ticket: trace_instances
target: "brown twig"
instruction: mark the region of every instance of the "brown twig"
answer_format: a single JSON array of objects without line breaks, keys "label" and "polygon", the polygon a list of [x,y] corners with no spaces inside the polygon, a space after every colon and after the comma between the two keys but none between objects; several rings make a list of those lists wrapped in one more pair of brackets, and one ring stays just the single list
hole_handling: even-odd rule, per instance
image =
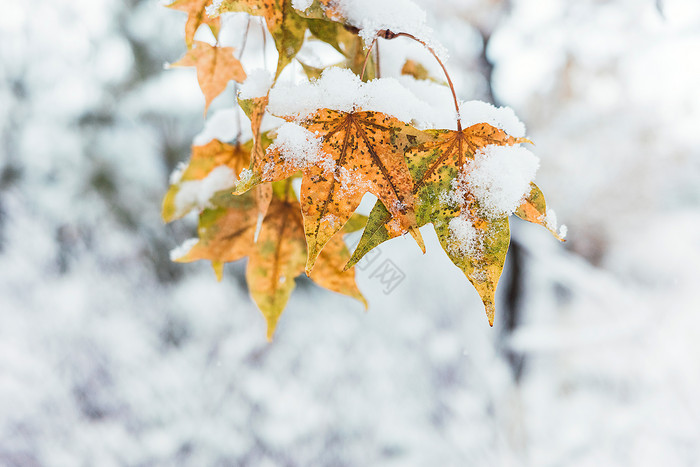
[{"label": "brown twig", "polygon": [[367,64],[371,53],[377,40],[378,36],[376,37],[375,37],[370,46],[367,52],[365,57],[361,74],[360,79],[363,80]]},{"label": "brown twig", "polygon": [[395,33],[387,29],[378,32],[377,37],[381,37],[389,40],[398,37],[407,37],[423,45],[434,57],[441,67],[445,75],[453,97],[457,119],[457,130],[460,131],[462,130],[460,113],[459,109],[459,105],[453,83],[448,73],[446,68],[433,49],[424,41],[415,37],[411,34],[402,32]]}]

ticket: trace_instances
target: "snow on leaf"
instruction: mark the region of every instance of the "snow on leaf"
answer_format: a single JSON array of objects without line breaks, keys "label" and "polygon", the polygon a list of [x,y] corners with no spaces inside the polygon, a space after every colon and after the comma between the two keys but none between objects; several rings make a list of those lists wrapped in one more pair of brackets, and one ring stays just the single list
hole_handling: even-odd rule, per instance
[{"label": "snow on leaf", "polygon": [[220,17],[213,18],[207,15],[206,8],[212,4],[212,0],[176,0],[166,7],[186,12],[188,16],[185,28],[185,41],[188,49],[192,48],[194,41],[194,37],[197,30],[202,24],[208,25],[211,29],[215,37],[218,36],[218,32],[220,28]]},{"label": "snow on leaf", "polygon": [[[180,171],[164,197],[162,211],[163,220],[170,222],[183,216],[196,207],[204,208],[213,194],[217,191],[232,187],[235,182],[236,175],[249,165],[250,153],[244,146],[227,144],[215,139],[204,145],[193,146],[189,163]],[[216,168],[227,168],[228,172],[221,169]],[[213,178],[211,172],[215,172]]]},{"label": "snow on leaf", "polygon": [[566,226],[562,226],[560,232],[557,232],[556,219],[552,222],[552,210],[547,208],[544,196],[540,189],[533,183],[531,183],[529,193],[521,205],[515,211],[515,215],[526,221],[541,225],[548,229],[555,237],[561,241],[565,241],[566,230]]},{"label": "snow on leaf", "polygon": [[298,120],[307,119],[320,109],[331,109],[347,112],[359,110],[381,112],[404,122],[409,123],[421,114],[430,111],[428,104],[420,100],[397,80],[392,78],[376,79],[365,83],[361,81],[359,76],[348,69],[332,67],[323,71],[320,79],[295,85],[279,84],[270,91],[269,111],[273,114],[287,119],[294,118]]},{"label": "snow on leaf", "polygon": [[450,195],[458,201],[468,193],[472,195],[478,202],[480,210],[479,215],[488,218],[496,218],[511,215],[530,192],[530,185],[539,166],[539,159],[526,148],[515,146],[507,146],[489,145],[478,150],[474,156],[460,172],[458,177],[452,181],[452,191]]},{"label": "snow on leaf", "polygon": [[[417,199],[415,206],[418,225],[433,224],[443,248],[455,265],[462,269],[479,294],[484,304],[489,322],[493,325],[495,289],[502,270],[510,238],[507,215],[493,219],[485,216],[477,198],[468,189],[454,194],[453,182],[474,160],[478,152],[489,145],[508,146],[529,141],[523,138],[514,138],[503,131],[486,123],[478,123],[460,131],[444,130],[430,130],[423,133],[433,136],[430,141],[408,149],[406,156],[409,169],[414,180],[413,192]],[[379,200],[370,214],[366,229],[347,267],[353,266],[370,250],[381,243],[405,232],[389,227],[391,216]]]},{"label": "snow on leaf", "polygon": [[187,52],[185,56],[171,66],[196,67],[198,83],[205,98],[205,114],[212,100],[224,91],[229,81],[233,80],[242,83],[246,78],[246,74],[241,64],[234,56],[232,47],[222,47],[212,46],[204,42],[196,41],[193,49]]},{"label": "snow on leaf", "polygon": [[417,229],[414,208],[413,184],[404,157],[405,150],[416,142],[420,135],[419,131],[395,118],[376,112],[348,112],[326,109],[320,109],[299,125],[322,140],[319,152],[324,155],[324,163],[300,165],[298,160],[293,160],[279,147],[271,147],[255,169],[259,182],[283,180],[302,169],[301,202],[309,253],[306,271],[311,271],[318,256],[324,246],[344,225],[358,206],[365,193],[371,192],[385,203],[390,214],[389,224],[391,228],[414,235],[421,245],[422,239]]}]

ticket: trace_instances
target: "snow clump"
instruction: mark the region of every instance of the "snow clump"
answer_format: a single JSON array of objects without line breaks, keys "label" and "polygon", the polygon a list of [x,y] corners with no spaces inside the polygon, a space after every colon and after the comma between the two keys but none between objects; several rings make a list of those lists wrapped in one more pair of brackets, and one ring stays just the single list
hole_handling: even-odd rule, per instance
[{"label": "snow clump", "polygon": [[[279,150],[284,159],[300,169],[306,168],[312,165],[321,166],[328,170],[333,168],[332,162],[321,150],[322,142],[322,138],[317,136],[308,130],[294,123],[286,122],[277,130],[277,136],[273,144],[268,147],[268,152]],[[327,166],[331,163],[331,167]]]},{"label": "snow clump", "polygon": [[174,199],[176,213],[181,214],[187,212],[195,207],[202,209],[211,207],[210,200],[213,196],[217,192],[231,188],[235,185],[236,179],[236,175],[230,167],[223,165],[214,168],[203,180],[194,180],[182,182],[179,187]]},{"label": "snow clump", "polygon": [[298,85],[281,84],[274,87],[270,92],[268,110],[275,116],[293,116],[300,120],[307,118],[319,109],[325,108],[343,112],[349,112],[361,110],[385,113],[405,122],[410,122],[415,118],[431,111],[427,103],[420,100],[394,78],[377,79],[363,84],[360,78],[350,70],[336,67],[325,69],[318,80],[304,82]]},{"label": "snow clump", "polygon": [[444,201],[450,204],[462,204],[466,194],[471,193],[476,199],[478,203],[480,214],[490,219],[495,219],[510,215],[516,210],[530,190],[530,184],[534,179],[537,170],[539,166],[539,159],[530,151],[524,148],[516,146],[507,146],[489,145],[476,152],[474,160],[465,165],[459,175],[452,183],[452,190],[443,197]]},{"label": "snow clump", "polygon": [[263,69],[255,69],[250,72],[241,87],[239,94],[239,99],[251,99],[266,96],[272,85],[273,81],[271,73]]}]

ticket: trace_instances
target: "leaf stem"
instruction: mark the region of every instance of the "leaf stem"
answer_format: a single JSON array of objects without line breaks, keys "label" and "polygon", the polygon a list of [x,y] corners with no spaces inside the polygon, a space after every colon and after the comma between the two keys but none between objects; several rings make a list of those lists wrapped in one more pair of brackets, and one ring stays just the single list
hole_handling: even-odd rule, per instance
[{"label": "leaf stem", "polygon": [[366,53],[360,78],[362,82],[363,81],[368,61],[371,53],[379,36],[375,37]]},{"label": "leaf stem", "polygon": [[[243,36],[241,46],[239,50],[237,59],[240,61],[245,50],[247,43],[248,36],[250,25],[251,18],[249,14],[248,16],[246,26]],[[241,119],[238,108],[236,114],[236,126],[237,130],[236,135],[236,144],[240,146],[240,141],[242,133]],[[238,83],[234,82],[234,93],[236,97],[238,94]]]},{"label": "leaf stem", "polygon": [[456,94],[453,83],[449,75],[445,66],[431,47],[424,41],[415,37],[411,34],[402,32],[395,33],[387,29],[388,30],[379,31],[376,37],[381,37],[385,39],[393,39],[401,36],[410,38],[424,46],[434,57],[441,67],[447,80],[449,86],[453,97],[457,120],[457,130],[462,131],[461,119],[458,100]]},{"label": "leaf stem", "polygon": [[238,60],[240,61],[245,50],[247,43],[250,26],[251,17],[248,15],[246,26],[243,36],[241,45],[240,50],[238,54]]}]

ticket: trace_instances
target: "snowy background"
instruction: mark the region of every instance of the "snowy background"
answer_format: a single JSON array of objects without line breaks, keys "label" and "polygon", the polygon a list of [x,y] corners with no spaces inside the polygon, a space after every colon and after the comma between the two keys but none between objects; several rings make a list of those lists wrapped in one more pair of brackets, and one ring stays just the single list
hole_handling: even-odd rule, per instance
[{"label": "snowy background", "polygon": [[[240,263],[227,266],[224,282],[218,284],[207,264],[170,264],[167,252],[192,233],[193,220],[164,226],[160,219],[160,202],[173,166],[188,157],[191,139],[204,128],[203,103],[192,69],[162,70],[182,54],[184,15],[149,0],[41,0],[4,3],[0,20],[0,466],[371,466],[700,466],[700,208],[700,4],[695,0],[510,0],[422,0],[430,24],[450,55],[447,64],[462,99],[480,98],[511,106],[526,126],[542,164],[536,180],[569,230],[569,241],[561,246],[545,229],[513,219],[514,242],[500,287],[495,328],[489,328],[476,293],[445,255],[428,227],[424,233],[430,253],[422,257],[411,239],[397,239],[380,247],[380,258],[391,259],[407,276],[389,295],[370,269],[358,271],[359,284],[372,306],[367,314],[359,304],[300,279],[272,344],[266,343],[263,319],[248,297]],[[258,25],[249,40],[249,64],[260,41]],[[211,110],[233,105],[233,92],[219,99]],[[402,45],[380,43],[383,58]]]}]

